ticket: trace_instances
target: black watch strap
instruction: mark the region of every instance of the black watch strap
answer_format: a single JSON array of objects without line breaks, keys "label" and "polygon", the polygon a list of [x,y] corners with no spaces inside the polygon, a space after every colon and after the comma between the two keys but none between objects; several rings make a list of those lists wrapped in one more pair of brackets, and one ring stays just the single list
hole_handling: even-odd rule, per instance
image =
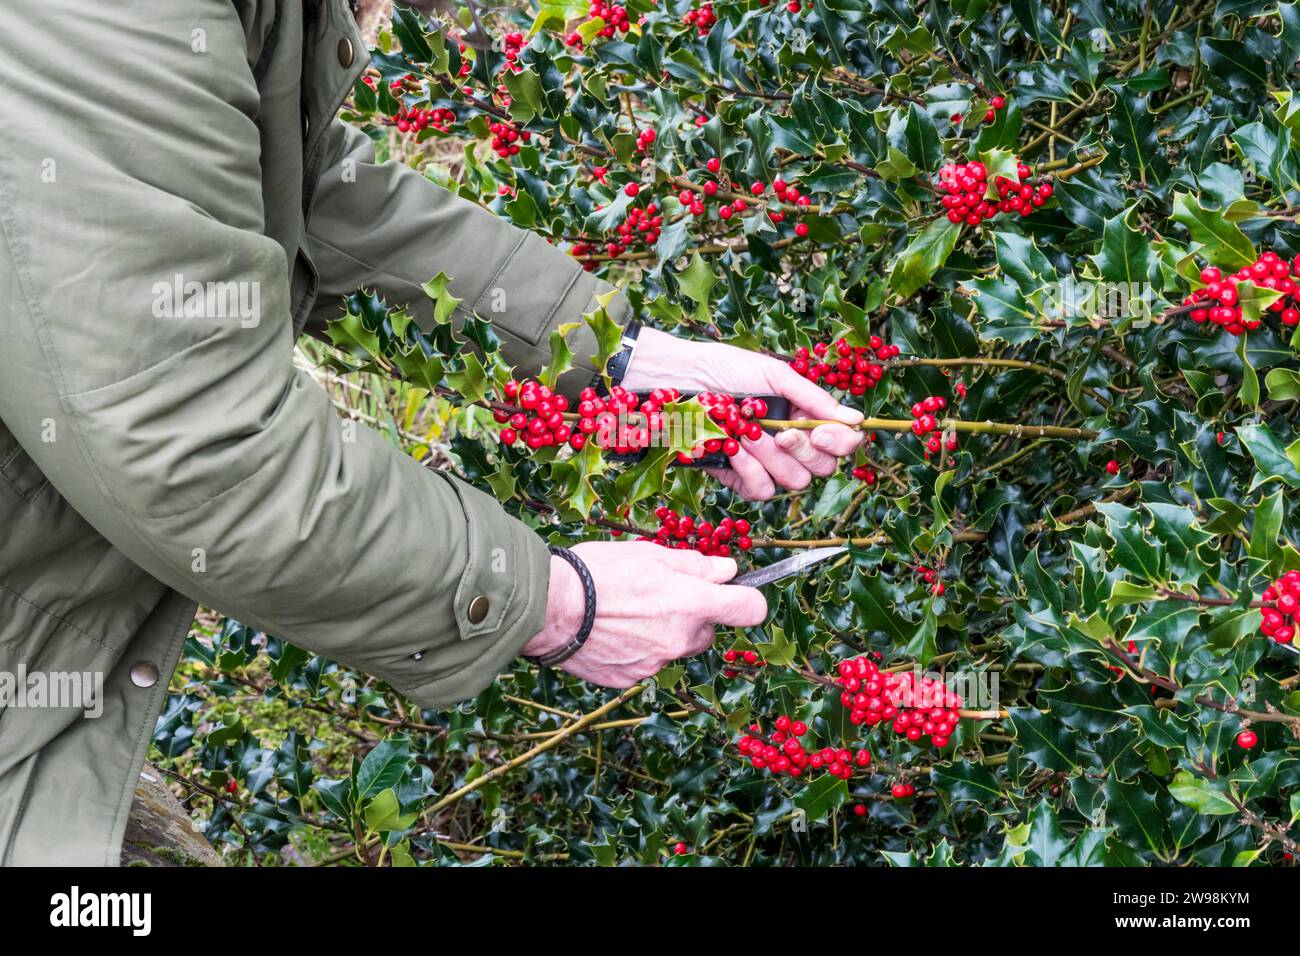
[{"label": "black watch strap", "polygon": [[[634,321],[624,328],[620,350],[609,359],[605,371],[609,378],[611,387],[620,385],[625,376],[635,350],[637,337],[641,329],[641,324]],[[593,381],[593,387],[604,384],[598,372]]]},{"label": "black watch strap", "polygon": [[596,611],[596,597],[594,583],[586,564],[573,552],[565,548],[554,546],[548,546],[549,552],[565,560],[573,567],[582,583],[585,601],[585,608],[582,622],[575,636],[564,646],[546,655],[534,656],[525,655],[525,659],[541,666],[552,667],[570,658],[584,646],[593,628]]}]

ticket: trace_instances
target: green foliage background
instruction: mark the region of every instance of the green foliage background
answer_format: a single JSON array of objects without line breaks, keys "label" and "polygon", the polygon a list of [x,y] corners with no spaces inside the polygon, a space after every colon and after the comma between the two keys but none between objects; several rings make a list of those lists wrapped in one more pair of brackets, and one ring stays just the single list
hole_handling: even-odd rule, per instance
[{"label": "green foliage background", "polygon": [[[155,737],[156,749],[217,845],[236,861],[443,865],[470,862],[943,865],[1257,865],[1289,863],[1300,802],[1296,653],[1260,637],[1254,600],[1284,570],[1297,569],[1300,360],[1275,320],[1239,339],[1160,314],[1188,294],[1203,263],[1237,267],[1264,250],[1300,254],[1300,111],[1293,99],[1300,30],[1298,5],[1231,0],[1216,3],[818,0],[800,15],[752,0],[718,0],[707,37],[682,24],[683,0],[630,0],[631,34],[593,41],[584,3],[546,0],[514,25],[532,36],[515,74],[496,49],[459,49],[431,24],[400,9],[374,54],[384,81],[415,74],[407,107],[452,106],[453,134],[392,135],[392,94],[360,86],[345,115],[449,188],[562,245],[609,230],[629,203],[620,186],[637,179],[666,220],[655,249],[592,259],[659,326],[781,353],[842,335],[859,345],[877,333],[904,351],[861,406],[869,414],[905,419],[912,401],[965,385],[961,419],[1065,425],[1099,433],[1086,441],[969,433],[943,469],[922,458],[916,438],[881,431],[869,454],[882,479],[870,489],[842,473],[763,504],[745,504],[692,470],[609,466],[593,452],[558,461],[501,451],[489,411],[472,403],[508,374],[487,321],[422,333],[371,295],[352,296],[327,360],[369,396],[362,414],[415,454],[482,484],[554,542],[608,535],[610,520],[654,528],[653,507],[666,502],[709,517],[748,516],[762,540],[854,538],[850,563],[770,590],[771,617],[574,729],[574,723],[620,697],[522,664],[476,700],[444,712],[420,712],[384,685],[227,620],[197,629]],[[818,743],[856,738],[836,693],[819,682],[840,657],[876,650],[887,664],[998,673],[1005,715],[967,720],[942,754],[870,731],[875,764],[852,780],[772,778],[749,768],[733,747],[738,729],[788,712],[807,720]],[[944,160],[1015,156],[1055,179],[1055,197],[1034,216],[959,229],[940,217],[929,183]],[[675,194],[716,154],[739,191],[780,174],[811,196],[805,240],[765,216],[682,218]],[[1154,316],[1070,314],[1057,308],[1056,283],[1145,282],[1154,291]],[[506,117],[533,133],[518,155],[504,160],[484,148],[488,124]],[[756,647],[770,663],[757,677],[723,677],[721,648]],[[935,598],[913,570],[938,566],[947,591]],[[638,130],[657,130],[650,169],[634,151]],[[1262,742],[1248,753],[1232,745],[1248,719]],[[994,93],[1009,101],[991,125],[979,121]],[[914,782],[917,797],[892,800],[891,783]],[[760,565],[790,552],[769,545],[752,555]],[[580,53],[562,41],[576,28],[590,41]],[[569,360],[557,336],[551,374]]]}]

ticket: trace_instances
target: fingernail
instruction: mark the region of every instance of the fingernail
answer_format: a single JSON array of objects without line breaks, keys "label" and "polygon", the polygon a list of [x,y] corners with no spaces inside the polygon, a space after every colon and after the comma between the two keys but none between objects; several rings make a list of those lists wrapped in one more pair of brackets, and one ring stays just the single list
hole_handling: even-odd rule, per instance
[{"label": "fingernail", "polygon": [[850,425],[856,425],[861,423],[865,417],[861,411],[844,406],[840,406],[840,411],[838,415],[838,420]]},{"label": "fingernail", "polygon": [[799,436],[792,430],[787,429],[779,433],[776,439],[776,443],[785,450],[790,450],[797,446],[799,442]]},{"label": "fingernail", "polygon": [[822,432],[814,431],[810,439],[813,446],[822,451],[830,451],[834,448],[835,444],[832,437]]}]

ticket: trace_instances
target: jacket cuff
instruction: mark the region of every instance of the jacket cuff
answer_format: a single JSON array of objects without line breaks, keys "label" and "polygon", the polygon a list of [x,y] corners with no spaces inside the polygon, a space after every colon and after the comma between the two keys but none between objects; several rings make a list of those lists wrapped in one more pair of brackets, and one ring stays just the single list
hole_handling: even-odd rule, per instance
[{"label": "jacket cuff", "polygon": [[427,668],[412,668],[391,683],[423,708],[436,708],[477,696],[511,665],[525,644],[545,626],[550,572],[550,554],[541,536],[502,509],[497,500],[446,474],[438,475],[454,487],[464,511],[468,536],[468,553],[452,605],[457,640],[426,656]]},{"label": "jacket cuff", "polygon": [[[503,340],[505,354],[520,376],[534,377],[550,360],[550,334],[562,325],[577,325],[566,334],[566,343],[572,356],[572,368],[558,378],[558,390],[572,397],[588,385],[597,371],[595,359],[598,348],[595,334],[582,318],[584,314],[597,310],[599,297],[615,293],[605,307],[610,319],[620,326],[626,325],[631,309],[626,296],[612,285],[584,271],[579,264],[530,232],[476,303],[464,302],[462,306],[493,322],[494,329]],[[494,294],[506,303],[529,303],[522,313],[529,317],[525,322],[513,315],[494,316],[492,308]]]}]

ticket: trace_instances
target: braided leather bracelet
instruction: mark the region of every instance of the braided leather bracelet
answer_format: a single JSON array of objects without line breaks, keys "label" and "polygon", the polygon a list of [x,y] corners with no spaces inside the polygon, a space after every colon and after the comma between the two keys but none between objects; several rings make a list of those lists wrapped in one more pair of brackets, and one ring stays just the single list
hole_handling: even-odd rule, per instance
[{"label": "braided leather bracelet", "polygon": [[534,656],[525,656],[526,660],[545,667],[552,667],[568,659],[584,646],[593,628],[596,611],[596,597],[594,584],[587,566],[576,554],[565,548],[554,546],[547,546],[551,553],[564,559],[574,568],[582,583],[585,601],[585,610],[581,624],[574,638],[563,647],[546,655]]}]

